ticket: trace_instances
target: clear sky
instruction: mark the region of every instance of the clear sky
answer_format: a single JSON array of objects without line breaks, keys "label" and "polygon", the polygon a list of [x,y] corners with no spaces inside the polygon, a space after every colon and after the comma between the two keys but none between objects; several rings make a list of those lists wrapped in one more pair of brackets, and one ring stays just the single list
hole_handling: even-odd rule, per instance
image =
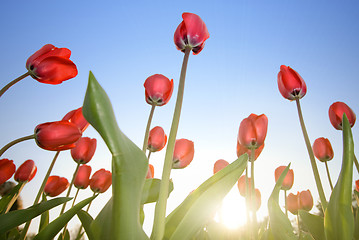
[{"label": "clear sky", "polygon": [[[168,201],[168,212],[172,211],[186,196],[202,182],[211,176],[214,162],[220,158],[231,162],[236,159],[236,139],[240,122],[251,113],[267,115],[269,121],[265,148],[255,164],[256,185],[262,193],[262,205],[258,214],[262,216],[267,214],[266,202],[274,186],[274,171],[276,167],[292,163],[295,179],[292,192],[310,189],[316,201],[318,197],[308,155],[300,127],[295,104],[283,98],[278,91],[277,76],[280,65],[289,65],[301,75],[307,84],[307,94],[301,101],[304,118],[311,142],[320,137],[326,137],[332,142],[335,157],[328,165],[335,183],[341,167],[342,149],[342,134],[332,127],[328,118],[328,108],[335,101],[345,101],[358,115],[359,37],[359,3],[355,1],[225,1],[182,1],[174,3],[170,1],[65,1],[1,1],[0,6],[0,20],[1,32],[0,57],[1,87],[26,72],[25,65],[27,58],[44,45],[50,43],[56,46],[69,48],[72,52],[71,58],[78,68],[79,74],[73,79],[56,86],[41,84],[29,77],[10,88],[0,100],[1,118],[1,146],[15,139],[32,133],[36,125],[44,122],[60,120],[66,113],[82,105],[87,84],[88,74],[91,70],[110,97],[120,128],[133,141],[141,147],[150,107],[145,101],[143,82],[151,75],[158,73],[174,79],[175,87],[172,98],[166,106],[156,108],[152,126],[162,126],[168,135],[171,123],[183,55],[173,44],[173,35],[183,12],[192,12],[200,16],[206,24],[210,35],[202,52],[189,58],[183,106],[178,137],[194,140],[195,154],[193,162],[185,169],[171,171],[175,188]],[[12,159],[18,166],[27,159],[33,159],[38,167],[38,175],[24,189],[22,194],[26,206],[31,205],[48,167],[55,153],[40,149],[32,140],[9,149],[2,157]],[[111,169],[111,158],[106,146],[93,128],[89,127],[83,135],[98,139],[98,148],[90,164],[95,171],[101,168]],[[68,151],[60,154],[52,174],[68,177],[69,181],[76,166]],[[246,216],[243,207],[235,208],[243,203],[235,186],[231,193],[234,222]],[[152,154],[150,161],[155,167],[155,177],[160,179],[164,155],[164,151]],[[110,196],[109,191],[96,199],[90,211],[94,217]],[[328,200],[330,192],[324,165],[317,161],[325,191]],[[145,231],[150,231],[154,204],[146,207]],[[353,128],[354,142],[358,142],[359,132],[356,124]],[[91,196],[91,191],[86,189],[81,196]],[[359,176],[355,169],[353,178],[358,180]]]}]

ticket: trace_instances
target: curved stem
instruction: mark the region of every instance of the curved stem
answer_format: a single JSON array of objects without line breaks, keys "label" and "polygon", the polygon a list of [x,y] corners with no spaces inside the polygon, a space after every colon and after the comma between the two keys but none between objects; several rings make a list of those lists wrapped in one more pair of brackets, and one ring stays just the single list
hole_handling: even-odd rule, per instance
[{"label": "curved stem", "polygon": [[11,142],[6,145],[2,148],[0,150],[0,156],[8,149],[14,145],[18,143],[26,140],[33,139],[35,138],[35,134],[33,134],[28,136],[22,137]]},{"label": "curved stem", "polygon": [[323,211],[324,213],[327,206],[327,202],[324,193],[317,166],[314,156],[314,155],[310,142],[307,132],[304,122],[301,109],[300,104],[299,98],[296,98],[296,102],[300,123],[305,141],[309,156],[316,184],[320,199],[322,205]]},{"label": "curved stem", "polygon": [[328,166],[327,161],[325,161],[325,165],[326,169],[329,182],[331,189],[332,190],[333,190],[333,186],[330,175]]},{"label": "curved stem", "polygon": [[12,86],[21,80],[30,75],[30,72],[26,72],[26,73],[15,79],[9,83],[0,90],[0,97]]},{"label": "curved stem", "polygon": [[354,163],[357,169],[358,173],[359,173],[359,164],[357,159],[354,153]]},{"label": "curved stem", "polygon": [[148,159],[149,160],[152,152],[150,150],[147,157]]},{"label": "curved stem", "polygon": [[170,173],[172,168],[172,161],[175,142],[178,128],[184,93],[185,78],[189,55],[192,47],[186,47],[181,72],[176,103],[170,132],[166,151],[164,164],[163,168],[162,177],[160,188],[159,197],[157,203],[156,203],[154,220],[153,229],[151,238],[159,240],[162,240],[164,234],[165,226],[166,209],[168,193]]},{"label": "curved stem", "polygon": [[[70,184],[67,192],[66,197],[69,197],[72,187],[74,183],[75,178],[79,168],[80,164],[81,163],[77,163],[76,169],[75,170]],[[59,215],[60,217],[63,214],[66,206],[66,201],[63,205]]]},{"label": "curved stem", "polygon": [[144,153],[146,153],[146,149],[147,149],[149,133],[152,120],[154,111],[156,106],[157,105],[153,104],[152,105],[150,113],[148,120],[146,129],[145,134],[143,145],[143,148],[142,149]]}]

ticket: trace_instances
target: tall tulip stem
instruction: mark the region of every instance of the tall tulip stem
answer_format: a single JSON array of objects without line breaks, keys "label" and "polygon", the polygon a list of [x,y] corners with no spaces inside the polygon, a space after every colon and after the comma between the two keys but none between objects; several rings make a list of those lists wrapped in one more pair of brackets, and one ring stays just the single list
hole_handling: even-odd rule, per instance
[{"label": "tall tulip stem", "polygon": [[305,141],[309,156],[316,184],[320,199],[322,206],[324,212],[327,207],[327,202],[324,193],[317,166],[314,156],[314,155],[310,142],[305,125],[301,109],[299,98],[296,98],[296,102],[300,123]]},{"label": "tall tulip stem", "polygon": [[19,139],[14,140],[6,145],[2,148],[0,150],[0,156],[8,149],[14,145],[20,142],[27,140],[34,139],[35,137],[35,135],[33,134],[28,136],[27,136],[19,138]]},{"label": "tall tulip stem", "polygon": [[29,71],[24,74],[15,79],[9,83],[0,90],[0,97],[12,86],[21,80],[30,75],[30,72]]},{"label": "tall tulip stem", "polygon": [[252,147],[250,156],[251,168],[251,195],[250,193],[251,199],[251,203],[252,217],[253,233],[254,239],[256,239],[257,233],[257,225],[256,206],[256,201],[255,190],[254,173],[254,169],[255,153],[255,149],[253,148]]},{"label": "tall tulip stem", "polygon": [[146,149],[147,149],[149,133],[152,120],[154,112],[156,105],[154,104],[153,103],[151,109],[147,124],[145,134],[143,145],[143,148],[142,149],[144,153],[146,153]]},{"label": "tall tulip stem", "polygon": [[354,155],[354,163],[357,169],[357,170],[359,174],[359,164],[355,154]]},{"label": "tall tulip stem", "polygon": [[333,186],[330,175],[328,166],[327,161],[325,161],[325,165],[327,173],[328,179],[331,189],[332,190],[333,190]]},{"label": "tall tulip stem", "polygon": [[[246,209],[246,213],[247,219],[248,229],[252,229],[251,226],[252,226],[251,222],[250,213],[250,203],[249,192],[248,169],[248,165],[247,165],[245,173],[245,191]],[[251,234],[251,232],[249,231],[247,231],[248,235],[248,239],[250,238]]]},{"label": "tall tulip stem", "polygon": [[166,151],[163,169],[158,201],[157,201],[155,209],[154,221],[152,234],[151,238],[158,240],[162,240],[164,234],[165,226],[166,209],[168,193],[170,175],[172,167],[172,160],[174,151],[174,147],[178,128],[182,105],[184,92],[185,80],[186,73],[189,56],[192,48],[188,46],[185,48],[185,52],[181,71],[178,90],[176,103],[173,118],[170,132]]},{"label": "tall tulip stem", "polygon": [[27,182],[28,181],[19,183],[20,185],[20,187],[17,193],[17,194],[14,195],[8,204],[4,213],[10,212],[9,211],[17,199],[20,194],[20,193]]}]

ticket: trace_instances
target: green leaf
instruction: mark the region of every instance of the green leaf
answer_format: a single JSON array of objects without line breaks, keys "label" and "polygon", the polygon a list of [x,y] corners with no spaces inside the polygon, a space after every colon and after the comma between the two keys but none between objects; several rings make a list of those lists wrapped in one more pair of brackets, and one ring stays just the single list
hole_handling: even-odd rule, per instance
[{"label": "green leaf", "polygon": [[[9,208],[10,209],[13,204],[16,200],[22,188],[25,184],[26,183],[20,183],[16,185],[7,195],[3,196],[0,200],[0,214],[2,214],[6,212],[7,208]],[[11,206],[7,206],[10,204],[11,204]]]},{"label": "green leaf", "polygon": [[[143,188],[141,202],[141,204],[156,202],[159,196],[161,181],[160,179],[150,178],[152,179],[146,179],[145,184]],[[169,192],[170,194],[173,190],[174,189],[172,180],[171,182],[170,180],[169,188]]]},{"label": "green leaf", "polygon": [[26,209],[23,209],[9,212],[5,214],[0,215],[0,235],[4,234],[5,233],[9,230],[22,224],[38,216],[44,212],[50,209],[70,200],[72,199],[70,198],[60,197],[62,198],[56,198],[49,201],[37,204]]},{"label": "green leaf", "polygon": [[268,200],[268,208],[270,220],[270,225],[272,232],[273,235],[276,240],[282,240],[297,239],[293,231],[292,225],[291,224],[285,213],[283,213],[279,205],[279,194],[281,187],[283,181],[289,169],[290,165],[290,163],[284,171],[283,171],[281,175],[277,181],[270,197]]},{"label": "green leaf", "polygon": [[301,219],[303,223],[309,231],[315,240],[325,240],[324,227],[324,218],[320,216],[311,214],[304,210],[299,210],[298,212]]},{"label": "green leaf", "polygon": [[93,221],[93,219],[89,213],[85,211],[81,210],[77,213],[77,214],[82,224],[89,239],[90,240],[94,240],[95,238],[93,234],[90,226]]},{"label": "green leaf", "polygon": [[58,233],[71,219],[77,212],[92,201],[98,195],[95,195],[80,202],[74,206],[57,218],[50,223],[40,232],[35,236],[34,240],[39,239],[43,239],[45,240],[54,238]]},{"label": "green leaf", "polygon": [[106,93],[90,71],[88,85],[83,106],[83,113],[88,122],[99,132],[112,154],[112,179],[113,201],[117,203],[113,205],[112,214],[112,220],[111,237],[115,239],[148,239],[140,223],[140,205],[141,197],[146,175],[148,170],[148,160],[144,152],[133,143],[118,127],[111,103]]},{"label": "green leaf", "polygon": [[[41,215],[39,227],[39,232],[45,227],[49,224],[49,210],[46,211],[41,214]],[[46,202],[47,201],[46,196],[46,195],[44,192],[42,195],[42,202]]]},{"label": "green leaf", "polygon": [[203,183],[195,190],[187,196],[187,197],[166,219],[166,223],[164,239],[189,239],[195,235],[214,214],[225,195],[232,189],[233,185],[237,182],[247,165],[248,155],[244,154],[235,161],[220,171],[215,174]]},{"label": "green leaf", "polygon": [[94,237],[94,239],[99,239],[97,240],[104,239],[111,239],[111,228],[112,210],[113,200],[111,197],[110,199],[104,207],[90,225],[91,231]]},{"label": "green leaf", "polygon": [[354,147],[350,125],[347,118],[344,113],[343,120],[343,158],[341,170],[338,180],[332,192],[328,206],[325,212],[324,223],[325,235],[327,240],[336,239],[352,239],[354,232],[354,220],[352,210],[352,183],[353,169]]},{"label": "green leaf", "polygon": [[299,240],[315,240],[312,235],[306,232],[301,232],[299,238]]}]

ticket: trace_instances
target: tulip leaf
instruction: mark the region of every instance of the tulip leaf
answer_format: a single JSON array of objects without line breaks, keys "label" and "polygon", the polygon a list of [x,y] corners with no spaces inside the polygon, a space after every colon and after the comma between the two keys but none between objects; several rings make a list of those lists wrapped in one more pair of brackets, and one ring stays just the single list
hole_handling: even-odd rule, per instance
[{"label": "tulip leaf", "polygon": [[90,225],[91,231],[93,235],[94,239],[98,240],[103,239],[110,239],[111,237],[111,228],[112,210],[113,200],[111,197],[109,200],[97,216],[92,222]]},{"label": "tulip leaf", "polygon": [[[39,232],[45,227],[49,224],[49,210],[46,211],[41,214],[41,215],[39,227]],[[47,200],[46,195],[44,192],[42,195],[42,202],[46,202]]]},{"label": "tulip leaf", "polygon": [[303,223],[306,227],[315,240],[325,240],[324,227],[324,218],[320,216],[311,214],[304,210],[299,210],[298,212],[301,219]]},{"label": "tulip leaf", "polygon": [[273,235],[276,240],[281,240],[298,239],[295,235],[291,224],[285,213],[283,213],[279,205],[279,193],[281,189],[282,183],[289,169],[290,163],[282,173],[276,183],[271,195],[268,200],[268,207],[270,223],[271,230]]},{"label": "tulip leaf", "polygon": [[17,210],[9,212],[5,214],[0,215],[0,235],[4,234],[5,233],[9,230],[18,226],[38,216],[44,212],[50,209],[70,200],[72,199],[70,198],[60,197],[62,198],[57,198],[44,202],[34,205],[26,209]]},{"label": "tulip leaf", "polygon": [[[92,232],[92,230],[90,226],[93,221],[93,219],[89,213],[85,211],[81,210],[77,213],[77,214],[82,224],[89,239],[90,240],[95,240],[95,238]],[[81,229],[80,230],[81,232]]]},{"label": "tulip leaf", "polygon": [[204,182],[198,188],[188,195],[186,199],[166,218],[166,222],[164,239],[191,239],[206,223],[214,214],[221,202],[221,201],[232,188],[235,183],[237,182],[247,165],[248,155],[244,154],[235,161],[218,172]]},{"label": "tulip leaf", "polygon": [[58,233],[72,218],[80,210],[85,206],[90,203],[93,199],[97,197],[97,195],[96,195],[81,201],[64,213],[50,223],[41,231],[35,236],[34,240],[39,239],[51,239],[55,237]]},{"label": "tulip leaf", "polygon": [[[150,178],[151,179],[146,179],[144,187],[142,193],[141,204],[145,204],[149,203],[156,202],[159,196],[161,181],[160,179]],[[169,192],[170,194],[173,190],[173,183],[174,182],[170,181],[169,188]]]},{"label": "tulip leaf", "polygon": [[11,206],[7,206],[10,204],[11,201],[11,205],[14,203],[17,198],[19,194],[20,189],[21,189],[24,184],[25,183],[19,183],[7,194],[0,199],[0,214],[5,213],[7,208],[11,208]]},{"label": "tulip leaf", "polygon": [[312,235],[306,232],[301,232],[298,240],[315,240]]},{"label": "tulip leaf", "polygon": [[341,171],[339,177],[330,197],[330,200],[324,216],[324,223],[325,235],[327,240],[336,239],[352,239],[354,232],[354,220],[352,210],[352,183],[353,169],[354,147],[350,125],[345,113],[343,116],[343,157]]},{"label": "tulip leaf", "polygon": [[148,170],[148,160],[144,152],[133,143],[120,129],[117,124],[114,112],[109,98],[104,90],[97,81],[90,71],[88,85],[83,106],[83,114],[87,121],[99,132],[106,144],[112,154],[112,179],[113,201],[117,203],[112,206],[111,233],[112,239],[148,239],[140,223],[140,205],[141,197],[146,175]]},{"label": "tulip leaf", "polygon": [[359,207],[358,205],[356,209],[355,219],[355,223],[354,238],[352,239],[359,239]]}]

